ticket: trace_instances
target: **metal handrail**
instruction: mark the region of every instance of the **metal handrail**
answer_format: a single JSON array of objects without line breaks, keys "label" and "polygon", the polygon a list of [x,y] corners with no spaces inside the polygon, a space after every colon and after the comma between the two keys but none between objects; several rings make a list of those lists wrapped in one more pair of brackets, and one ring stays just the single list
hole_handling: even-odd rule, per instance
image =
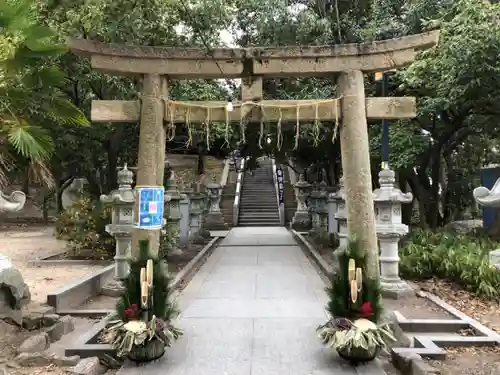
[{"label": "metal handrail", "polygon": [[280,203],[279,196],[279,189],[276,172],[277,169],[275,159],[271,159],[272,161],[272,167],[273,179],[275,190],[277,202],[279,216],[280,224],[281,225],[283,226],[285,224],[284,205],[283,203]]},{"label": "metal handrail", "polygon": [[233,223],[233,227],[236,227],[238,224],[239,215],[239,211],[240,195],[242,186],[245,167],[245,158],[241,158],[240,168],[238,172],[236,184],[235,194],[233,206],[233,217],[232,219]]},{"label": "metal handrail", "polygon": [[288,169],[289,181],[292,186],[297,182],[297,176],[294,170],[291,166],[292,164],[293,166],[293,162],[291,160],[287,163],[289,163]]}]

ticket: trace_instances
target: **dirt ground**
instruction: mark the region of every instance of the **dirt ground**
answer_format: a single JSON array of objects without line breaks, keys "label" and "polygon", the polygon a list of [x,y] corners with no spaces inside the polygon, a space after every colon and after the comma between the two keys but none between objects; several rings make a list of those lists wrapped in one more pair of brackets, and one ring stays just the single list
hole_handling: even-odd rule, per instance
[{"label": "dirt ground", "polygon": [[[443,280],[435,279],[416,283],[422,290],[427,291],[436,295],[457,309],[478,321],[485,326],[495,331],[500,333],[500,304],[495,301],[488,301],[476,296],[457,285]],[[444,361],[427,361],[433,366],[441,371],[443,375],[500,375],[500,347],[483,347],[447,348],[448,358]]]},{"label": "dirt ground", "polygon": [[12,360],[16,354],[16,350],[20,345],[30,334],[26,331],[18,327],[8,324],[0,319],[0,374],[2,373],[2,369],[5,369],[5,374],[12,375],[62,375],[67,373],[64,369],[58,368],[55,366],[50,366],[26,368],[21,367]]},{"label": "dirt ground", "polygon": [[101,266],[69,265],[54,266],[50,265],[34,266],[28,262],[46,256],[58,253],[65,249],[65,241],[57,240],[53,235],[53,227],[36,227],[26,227],[8,230],[0,231],[0,254],[8,256],[11,260],[14,266],[19,269],[30,289],[31,294],[31,298],[34,303],[45,303],[47,294],[49,292],[71,283],[89,273],[101,268]]},{"label": "dirt ground", "polygon": [[[11,260],[15,267],[19,269],[30,288],[32,301],[24,309],[29,310],[46,302],[47,293],[73,282],[88,273],[100,268],[100,266],[82,266],[78,265],[50,266],[33,266],[29,262],[33,260],[63,251],[65,247],[65,241],[57,240],[53,235],[53,228],[38,225],[34,226],[23,226],[2,227],[0,234],[0,254],[8,256]],[[12,360],[16,354],[16,350],[25,339],[36,332],[28,331],[0,320],[0,375],[5,368],[7,375],[58,375],[69,374],[66,370],[53,365],[40,367],[21,367]]]},{"label": "dirt ground", "polygon": [[428,363],[437,369],[441,371],[441,375],[496,375],[500,374],[500,348],[496,347],[470,347],[466,348],[447,348],[448,353],[446,361],[428,360]]}]

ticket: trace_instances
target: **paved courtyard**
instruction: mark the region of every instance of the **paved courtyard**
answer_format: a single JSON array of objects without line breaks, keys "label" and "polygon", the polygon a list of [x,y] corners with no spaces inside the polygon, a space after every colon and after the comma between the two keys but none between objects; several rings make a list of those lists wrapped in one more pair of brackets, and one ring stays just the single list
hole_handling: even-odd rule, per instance
[{"label": "paved courtyard", "polygon": [[118,375],[154,375],[158,374],[181,375],[282,375],[381,374],[382,372],[372,365],[355,369],[338,359],[336,355],[321,346],[315,332],[316,327],[326,319],[324,308],[326,301],[323,282],[290,233],[285,228],[275,227],[233,228],[184,291],[179,301],[182,314],[178,325],[186,331],[184,337],[167,350],[166,356],[158,362],[138,367],[134,365],[126,366],[119,371]]}]

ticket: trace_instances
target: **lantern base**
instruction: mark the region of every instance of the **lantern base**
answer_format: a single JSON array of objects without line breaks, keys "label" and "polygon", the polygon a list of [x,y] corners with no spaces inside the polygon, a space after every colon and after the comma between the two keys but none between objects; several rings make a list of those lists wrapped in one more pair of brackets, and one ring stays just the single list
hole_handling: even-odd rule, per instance
[{"label": "lantern base", "polygon": [[204,229],[209,231],[220,230],[228,230],[228,225],[224,222],[224,218],[222,212],[218,211],[219,212],[209,212],[206,216],[204,220],[203,230]]},{"label": "lantern base", "polygon": [[291,228],[299,232],[306,231],[307,231],[312,228],[311,227],[311,220],[308,212],[306,211],[302,211],[304,212],[297,211],[294,215],[293,220],[292,218]]},{"label": "lantern base", "polygon": [[405,281],[400,279],[395,280],[391,280],[385,279],[382,275],[380,284],[382,296],[391,299],[398,299],[406,297],[414,294],[415,292],[413,288]]}]

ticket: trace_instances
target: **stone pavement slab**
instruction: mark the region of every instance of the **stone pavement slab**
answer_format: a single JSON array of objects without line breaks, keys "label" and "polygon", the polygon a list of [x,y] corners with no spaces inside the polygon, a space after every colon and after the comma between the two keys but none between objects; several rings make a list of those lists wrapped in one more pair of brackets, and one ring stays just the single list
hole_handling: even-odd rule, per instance
[{"label": "stone pavement slab", "polygon": [[[179,301],[181,315],[177,324],[185,330],[185,335],[167,351],[165,358],[145,366],[125,365],[117,375],[154,375],[158,374],[181,375],[329,375],[356,375],[358,371],[339,359],[335,353],[321,346],[314,329],[327,318],[324,308],[326,301],[323,282],[290,233],[285,228],[233,228],[228,235],[184,290]],[[373,372],[373,375],[380,375],[384,372]]]},{"label": "stone pavement slab", "polygon": [[279,245],[277,246],[297,245],[294,239],[285,227],[237,227],[232,229],[219,246],[260,246]]}]

